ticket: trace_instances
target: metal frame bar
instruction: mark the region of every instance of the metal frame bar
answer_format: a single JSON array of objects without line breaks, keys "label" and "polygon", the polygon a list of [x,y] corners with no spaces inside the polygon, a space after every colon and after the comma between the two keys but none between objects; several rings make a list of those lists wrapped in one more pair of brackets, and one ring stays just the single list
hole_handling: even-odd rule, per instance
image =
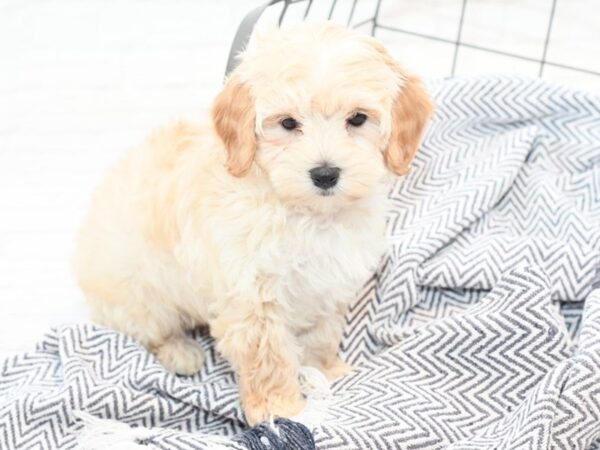
[{"label": "metal frame bar", "polygon": [[458,58],[458,55],[461,44],[461,39],[464,21],[464,18],[467,4],[467,0],[462,0],[461,12],[459,22],[459,26],[455,43],[455,48],[453,56],[452,66],[451,71],[451,75],[455,75],[456,70],[456,66]]},{"label": "metal frame bar", "polygon": [[375,33],[378,26],[378,21],[382,0],[377,0],[375,11],[374,15],[372,20],[373,20],[371,31],[371,35],[375,37]]},{"label": "metal frame bar", "polygon": [[540,69],[538,75],[540,78],[543,74],[544,68],[546,61],[547,54],[550,38],[552,28],[556,9],[557,0],[552,0],[552,6],[546,35],[545,40],[543,52],[542,59],[540,63]]},{"label": "metal frame bar", "polygon": [[[462,33],[468,0],[462,0],[460,16],[456,39],[450,39],[425,33],[395,27],[380,22],[380,13],[382,0],[375,0],[374,16],[352,23],[359,0],[352,0],[351,8],[346,25],[356,28],[369,24],[371,35],[375,35],[378,29],[390,31],[453,45],[454,51],[450,75],[455,75],[458,61],[459,51],[461,47],[473,49],[526,61],[539,63],[539,69],[538,76],[543,76],[545,67],[549,66],[566,69],[592,75],[600,76],[600,72],[583,67],[569,65],[547,60],[548,50],[556,14],[556,8],[558,0],[551,0],[551,8],[544,43],[543,52],[540,59],[515,53],[462,41]],[[265,4],[249,12],[239,27],[230,52],[226,74],[230,73],[236,65],[235,57],[246,45],[254,26],[264,11],[269,7],[279,3],[283,3],[282,10],[279,17],[279,26],[283,23],[289,4],[308,2],[304,14],[305,19],[308,15],[314,0],[270,0]],[[332,0],[331,6],[329,10],[328,19],[332,18],[338,4],[343,3],[348,4],[349,0],[345,2],[338,2],[338,0]]]},{"label": "metal frame bar", "polygon": [[[281,0],[269,0],[268,2],[251,10],[244,18],[240,24],[237,31],[231,46],[226,68],[225,75],[226,77],[234,70],[238,63],[237,58],[238,54],[245,48],[249,40],[255,25],[260,18],[260,17],[268,7],[280,2]],[[286,4],[285,7],[287,7],[289,0],[284,0]],[[280,23],[283,18],[283,14],[280,17]]]},{"label": "metal frame bar", "polygon": [[348,26],[351,24],[355,11],[358,0],[353,0],[349,16],[347,23],[347,27]]},{"label": "metal frame bar", "polygon": [[313,0],[308,0],[308,3],[304,14],[304,18],[305,20],[308,15],[313,2]]}]

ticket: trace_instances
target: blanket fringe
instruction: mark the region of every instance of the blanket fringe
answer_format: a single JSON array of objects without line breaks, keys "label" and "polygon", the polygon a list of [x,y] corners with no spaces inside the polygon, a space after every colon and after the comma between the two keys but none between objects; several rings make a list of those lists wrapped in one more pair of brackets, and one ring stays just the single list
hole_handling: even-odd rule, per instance
[{"label": "blanket fringe", "polygon": [[98,418],[84,411],[73,411],[73,416],[83,423],[84,428],[78,437],[78,450],[158,450],[158,447],[147,441],[156,434],[150,429],[142,427],[131,427],[126,424],[114,420]]},{"label": "blanket fringe", "polygon": [[[78,450],[154,450],[159,448],[149,440],[156,436],[156,430],[149,429],[144,427],[131,427],[124,423],[115,420],[98,418],[84,411],[73,411],[73,416],[82,423],[83,428],[78,437]],[[324,420],[331,397],[330,382],[321,371],[313,367],[303,366],[300,371],[300,382],[303,392],[307,397],[307,404],[303,411],[291,419],[309,427],[320,423]],[[269,424],[263,424],[259,427],[262,431],[256,436],[266,439]],[[298,426],[289,421],[284,421],[279,425],[295,430]],[[294,431],[293,435],[298,435],[293,439],[303,438],[304,428],[297,428],[301,431]],[[273,436],[277,435],[278,427],[270,424],[274,432]]]},{"label": "blanket fringe", "polygon": [[317,425],[324,421],[329,405],[332,396],[330,386],[330,382],[322,372],[316,368],[308,366],[301,366],[299,379],[302,391],[306,398],[306,406],[298,415],[290,418],[309,427]]}]

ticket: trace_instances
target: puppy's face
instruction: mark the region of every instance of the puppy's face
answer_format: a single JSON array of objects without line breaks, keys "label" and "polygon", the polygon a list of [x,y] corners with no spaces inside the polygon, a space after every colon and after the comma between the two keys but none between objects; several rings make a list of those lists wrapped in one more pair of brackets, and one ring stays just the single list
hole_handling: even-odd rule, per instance
[{"label": "puppy's face", "polygon": [[275,31],[258,38],[254,47],[244,53],[242,62],[228,81],[222,93],[218,96],[212,111],[215,127],[228,152],[228,169],[234,176],[243,176],[253,167],[267,176],[276,195],[289,205],[317,212],[334,212],[370,195],[378,189],[390,171],[400,175],[406,173],[418,146],[423,129],[431,111],[429,99],[416,79],[406,76],[378,42],[371,38],[340,27],[325,25],[303,25],[288,31]]}]

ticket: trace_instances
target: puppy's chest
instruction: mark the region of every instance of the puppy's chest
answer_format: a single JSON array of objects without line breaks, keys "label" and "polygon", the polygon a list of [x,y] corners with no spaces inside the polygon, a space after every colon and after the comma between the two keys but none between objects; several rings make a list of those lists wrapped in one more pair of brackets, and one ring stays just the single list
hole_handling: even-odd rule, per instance
[{"label": "puppy's chest", "polygon": [[340,304],[348,303],[354,299],[357,292],[375,270],[384,249],[383,221],[373,220],[357,224],[323,223],[312,224],[301,221],[290,220],[286,228],[279,255],[282,269],[279,273],[277,285],[278,300],[294,313],[312,321],[323,315],[329,315],[339,308]]}]

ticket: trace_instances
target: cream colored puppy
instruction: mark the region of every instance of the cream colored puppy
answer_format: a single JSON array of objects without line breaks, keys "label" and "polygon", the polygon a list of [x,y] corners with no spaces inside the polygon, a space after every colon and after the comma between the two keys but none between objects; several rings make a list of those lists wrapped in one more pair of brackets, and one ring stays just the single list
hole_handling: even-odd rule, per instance
[{"label": "cream colored puppy", "polygon": [[152,351],[167,369],[180,374],[191,374],[201,369],[203,350],[185,331],[207,323],[221,354],[229,360],[239,376],[241,402],[250,424],[274,416],[290,416],[302,410],[303,402],[297,377],[300,365],[316,366],[332,379],[344,374],[350,368],[337,357],[346,307],[375,269],[384,251],[385,201],[391,172],[401,175],[407,173],[432,106],[418,80],[406,74],[375,39],[335,25],[302,25],[288,31],[273,31],[257,39],[214,102],[211,123],[203,127],[180,123],[159,131],[129,153],[117,164],[96,192],[90,210],[81,229],[75,261],[77,277],[98,322],[128,334]]}]

